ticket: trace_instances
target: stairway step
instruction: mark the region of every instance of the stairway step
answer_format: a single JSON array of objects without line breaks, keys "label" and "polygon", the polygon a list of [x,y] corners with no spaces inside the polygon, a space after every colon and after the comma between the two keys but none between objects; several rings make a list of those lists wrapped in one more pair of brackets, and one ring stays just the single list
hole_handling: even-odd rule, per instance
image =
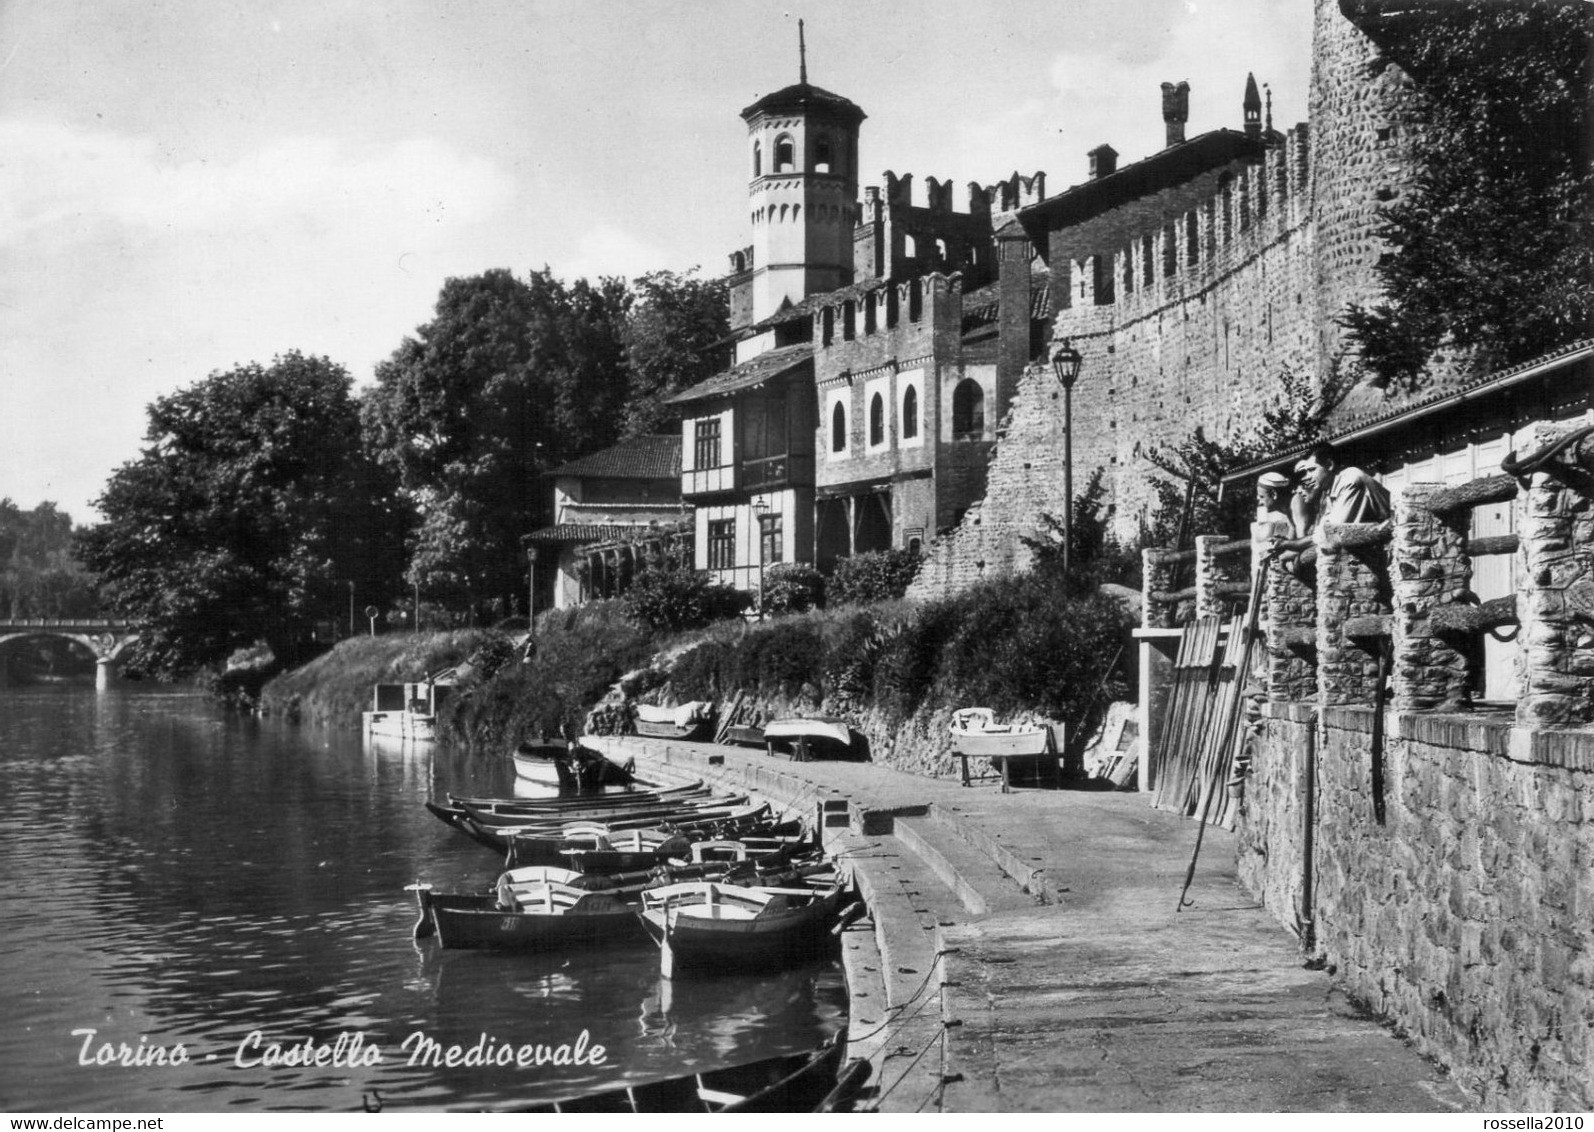
[{"label": "stairway step", "polygon": [[1034,908],[1037,901],[1025,892],[990,858],[959,838],[942,823],[928,817],[898,817],[894,824],[894,835],[918,856],[958,899],[969,915],[980,917],[999,912]]}]

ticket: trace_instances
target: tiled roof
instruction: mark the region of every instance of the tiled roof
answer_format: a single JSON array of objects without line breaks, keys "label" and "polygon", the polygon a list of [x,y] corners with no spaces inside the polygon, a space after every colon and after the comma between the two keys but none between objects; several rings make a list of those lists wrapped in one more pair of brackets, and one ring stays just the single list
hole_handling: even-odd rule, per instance
[{"label": "tiled roof", "polygon": [[811,294],[795,304],[788,302],[772,314],[746,329],[746,336],[785,323],[810,318],[827,306],[862,297],[887,286],[889,281],[877,277],[830,291]]},{"label": "tiled roof", "polygon": [[597,542],[625,540],[654,529],[644,524],[591,524],[563,523],[539,529],[527,536],[528,541],[544,544],[575,545]]},{"label": "tiled roof", "polygon": [[681,404],[723,395],[787,376],[805,368],[810,372],[813,350],[812,344],[805,342],[768,351],[731,367],[727,370],[669,398],[666,403]]},{"label": "tiled roof", "polygon": [[786,87],[760,98],[740,113],[745,121],[760,113],[801,112],[819,110],[855,122],[861,122],[866,116],[862,109],[846,98],[803,81]]},{"label": "tiled roof", "polygon": [[[1337,444],[1369,438],[1444,409],[1487,396],[1519,383],[1594,358],[1594,338],[1584,338],[1505,369],[1469,379],[1452,379],[1424,389],[1419,395],[1373,401],[1374,391],[1362,386],[1330,418],[1326,439]],[[1310,443],[1271,455],[1224,476],[1224,483],[1242,479],[1295,460],[1310,450]]]},{"label": "tiled roof", "polygon": [[578,458],[553,470],[552,475],[558,477],[573,476],[618,479],[671,479],[681,475],[681,438],[679,432],[669,435],[645,436]]},{"label": "tiled roof", "polygon": [[[996,281],[966,294],[963,299],[963,328],[965,332],[979,326],[995,322],[999,314],[1000,282]],[[1050,285],[1050,273],[1046,271],[1032,272],[1031,281],[1031,320],[1044,321],[1051,317]]]},{"label": "tiled roof", "polygon": [[1241,157],[1261,158],[1267,143],[1240,131],[1220,128],[1168,147],[1100,178],[1087,181],[1019,210],[1016,217],[1038,247],[1045,249],[1045,232],[1081,221],[1130,201],[1183,183],[1204,172]]}]

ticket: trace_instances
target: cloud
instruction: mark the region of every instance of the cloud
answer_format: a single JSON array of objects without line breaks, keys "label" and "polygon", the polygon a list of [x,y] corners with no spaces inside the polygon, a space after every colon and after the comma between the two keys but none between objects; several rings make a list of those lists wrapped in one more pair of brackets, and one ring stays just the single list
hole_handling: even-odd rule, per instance
[{"label": "cloud", "polygon": [[360,148],[319,137],[282,138],[230,160],[167,161],[156,138],[125,136],[64,125],[11,120],[0,124],[0,242],[8,244],[42,236],[52,241],[93,239],[119,228],[132,237],[197,235],[274,227],[301,221],[321,226],[365,215],[432,225],[473,222],[504,206],[514,191],[511,179],[486,161],[454,152],[445,144],[426,137]]},{"label": "cloud", "polygon": [[672,260],[659,246],[643,240],[613,225],[600,222],[592,225],[582,236],[572,252],[564,256],[554,272],[567,281],[585,277],[594,280],[606,276],[622,276],[630,279],[669,264]]}]

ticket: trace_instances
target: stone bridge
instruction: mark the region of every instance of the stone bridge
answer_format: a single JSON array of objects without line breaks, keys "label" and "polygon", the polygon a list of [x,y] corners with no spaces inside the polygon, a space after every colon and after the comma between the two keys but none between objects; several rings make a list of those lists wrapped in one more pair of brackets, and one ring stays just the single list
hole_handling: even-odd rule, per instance
[{"label": "stone bridge", "polygon": [[13,641],[41,636],[63,638],[84,645],[94,656],[97,664],[96,687],[101,691],[109,686],[117,666],[129,645],[138,638],[136,632],[128,622],[99,619],[21,619],[17,620],[0,620],[0,648]]}]

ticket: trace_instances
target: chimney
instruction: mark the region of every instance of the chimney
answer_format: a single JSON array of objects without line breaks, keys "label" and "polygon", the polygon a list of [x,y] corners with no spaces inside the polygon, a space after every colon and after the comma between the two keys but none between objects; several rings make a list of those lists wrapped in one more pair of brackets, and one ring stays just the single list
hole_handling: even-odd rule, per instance
[{"label": "chimney", "polygon": [[1110,145],[1105,143],[1088,152],[1090,167],[1090,180],[1096,180],[1115,172],[1117,153]]},{"label": "chimney", "polygon": [[1166,146],[1170,147],[1182,143],[1185,139],[1185,129],[1188,116],[1189,94],[1189,82],[1182,81],[1177,84],[1166,82],[1161,83],[1162,97],[1162,112],[1166,130]]}]

